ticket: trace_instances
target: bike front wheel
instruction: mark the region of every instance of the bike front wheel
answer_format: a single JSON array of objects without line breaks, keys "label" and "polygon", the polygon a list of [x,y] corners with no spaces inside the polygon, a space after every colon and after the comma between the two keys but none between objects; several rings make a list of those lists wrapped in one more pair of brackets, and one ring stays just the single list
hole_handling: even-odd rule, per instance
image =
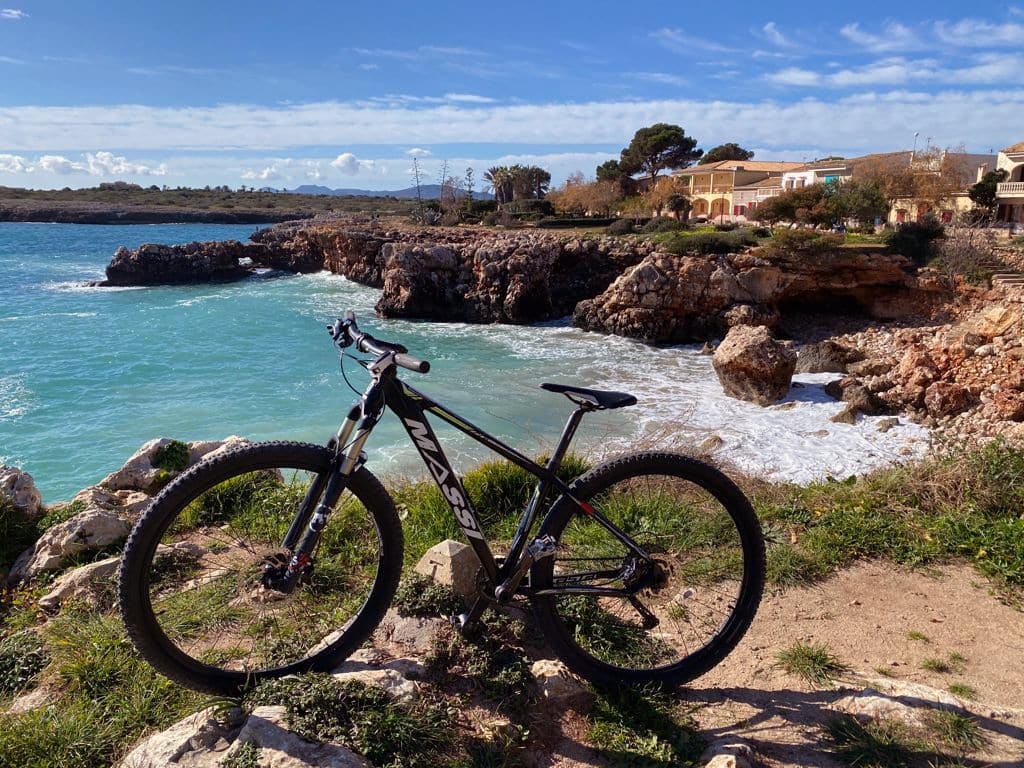
[{"label": "bike front wheel", "polygon": [[765,563],[764,544],[758,520],[742,491],[720,471],[702,462],[679,454],[646,452],[628,455],[600,465],[572,484],[573,494],[643,549],[654,563],[636,556],[619,538],[565,497],[558,499],[545,519],[538,535],[551,535],[557,543],[556,555],[538,561],[531,571],[531,587],[540,594],[533,601],[538,623],[554,652],[576,673],[600,685],[677,684],[694,679],[721,661],[739,642],[755,615],[763,589]]},{"label": "bike front wheel", "polygon": [[278,591],[267,577],[291,558],[281,545],[301,506],[315,505],[331,470],[332,453],[324,447],[297,443],[277,442],[247,445],[202,462],[180,475],[159,494],[128,537],[119,572],[120,609],[128,631],[139,652],[160,672],[186,686],[210,693],[232,695],[261,679],[304,671],[330,669],[361,645],[381,620],[397,588],[402,561],[402,532],[394,505],[381,483],[363,467],[353,473],[329,517],[309,566],[292,592]]}]

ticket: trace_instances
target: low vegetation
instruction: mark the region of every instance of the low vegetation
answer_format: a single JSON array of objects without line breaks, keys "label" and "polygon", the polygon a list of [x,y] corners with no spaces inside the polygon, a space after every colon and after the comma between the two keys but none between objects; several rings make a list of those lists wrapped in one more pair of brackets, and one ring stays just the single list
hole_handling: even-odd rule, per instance
[{"label": "low vegetation", "polygon": [[849,668],[824,644],[798,642],[776,654],[777,665],[786,671],[803,679],[809,683],[816,686],[830,685]]},{"label": "low vegetation", "polygon": [[[971,562],[1009,599],[1019,603],[1024,579],[1024,451],[996,441],[986,447],[847,480],[833,479],[805,486],[751,482],[745,484],[768,534],[770,579],[778,586],[809,583],[859,559],[881,558],[915,567],[959,558]],[[50,707],[4,718],[0,732],[0,768],[60,765],[72,768],[110,765],[144,734],[165,727],[209,702],[161,678],[137,656],[115,615],[72,605],[45,622],[34,604],[50,583],[44,578],[6,597],[0,618],[0,703],[41,685],[52,695]],[[475,644],[452,636],[435,648],[429,667],[437,692],[411,708],[380,699],[378,693],[318,679],[298,694],[290,716],[311,734],[337,733],[380,765],[513,765],[529,723],[518,707],[532,695],[528,662],[531,644],[540,642],[526,624],[488,615],[489,639]],[[688,714],[672,700],[649,693],[601,692],[588,719],[587,741],[614,765],[691,765],[702,746]],[[863,725],[843,718],[829,729],[836,752],[849,765],[895,764],[886,760],[937,754],[935,744],[948,752],[968,751],[974,742],[970,723],[946,719],[927,733],[912,734],[888,724]],[[484,518],[488,533],[506,541],[514,530],[516,516],[533,491],[531,477],[509,464],[494,461],[468,472],[464,482]],[[450,511],[432,482],[409,482],[394,490],[403,508],[409,564],[440,539],[459,536]],[[452,711],[472,700],[486,702],[513,720],[516,730],[488,741],[468,739],[453,724]],[[820,685],[842,674],[843,665],[827,647],[800,643],[780,653],[779,664]],[[421,582],[408,580],[397,604],[401,610],[445,615],[455,606],[451,592],[426,593]],[[953,673],[962,670],[967,660],[944,649],[932,655]],[[50,513],[23,535],[30,538],[68,513],[63,508]],[[588,469],[586,460],[571,456],[562,472],[566,479]],[[974,694],[969,685],[946,678],[951,693],[965,698]],[[219,514],[213,500],[195,514]],[[5,524],[20,523],[8,509]],[[254,695],[270,700],[270,688]],[[927,644],[922,633],[907,636]]]}]

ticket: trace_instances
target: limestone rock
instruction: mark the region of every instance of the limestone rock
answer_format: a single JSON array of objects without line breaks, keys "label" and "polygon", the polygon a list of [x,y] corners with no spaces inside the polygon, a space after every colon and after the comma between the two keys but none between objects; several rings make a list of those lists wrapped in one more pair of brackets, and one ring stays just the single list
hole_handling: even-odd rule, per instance
[{"label": "limestone rock", "polygon": [[775,341],[767,327],[736,326],[730,331],[713,355],[713,366],[726,393],[730,396],[764,405],[771,404],[787,394],[795,368],[797,356],[789,347]]},{"label": "limestone rock", "polygon": [[60,694],[51,691],[44,687],[39,687],[22,694],[13,700],[7,708],[5,714],[10,715],[22,714],[28,712],[36,710],[49,705],[59,698]]},{"label": "limestone rock", "polygon": [[192,768],[214,768],[220,765],[237,730],[226,727],[214,719],[214,709],[210,707],[187,717],[163,731],[146,738],[133,749],[118,764],[119,768],[166,768],[171,765]]},{"label": "limestone rock", "polygon": [[340,745],[329,743],[317,744],[303,739],[286,727],[285,708],[280,706],[262,706],[254,709],[238,734],[235,744],[227,754],[232,754],[244,744],[251,744],[257,747],[260,753],[258,763],[262,767],[281,768],[367,768],[368,764],[354,752]]},{"label": "limestone rock", "polygon": [[480,566],[480,562],[473,549],[468,545],[449,539],[436,544],[427,551],[415,566],[415,571],[443,585],[450,586],[459,594],[468,597],[475,594],[477,586],[477,576]]},{"label": "limestone rock", "polygon": [[[111,491],[140,491],[151,494],[159,491],[168,476],[168,470],[154,466],[153,461],[158,451],[172,442],[170,438],[158,438],[147,442],[138,449],[120,469],[110,474],[100,483],[101,487]],[[225,451],[244,443],[246,439],[236,436],[231,436],[222,441],[196,441],[187,444],[188,450],[188,467],[207,457],[215,455],[221,451]]]},{"label": "limestone rock", "polygon": [[0,467],[0,495],[9,500],[18,512],[29,518],[37,517],[41,512],[41,497],[30,474],[17,468],[4,465]]},{"label": "limestone rock", "polygon": [[936,417],[955,415],[967,409],[970,395],[966,388],[958,384],[944,381],[937,381],[927,387],[924,396],[924,404],[930,414]]},{"label": "limestone rock", "polygon": [[331,674],[341,682],[353,680],[369,685],[376,685],[384,689],[391,697],[407,703],[417,697],[419,690],[416,680],[423,678],[426,671],[422,664],[415,660],[405,658],[385,660],[379,659],[373,651],[360,650],[355,653]]},{"label": "limestone rock", "polygon": [[100,550],[127,537],[130,528],[127,522],[112,513],[96,510],[87,510],[47,530],[34,545],[20,556],[13,565],[8,580],[12,582],[32,577],[41,572],[58,569],[66,558],[83,552]]},{"label": "limestone rock", "polygon": [[239,260],[246,258],[259,262],[266,248],[261,244],[243,244],[235,240],[220,242],[194,242],[183,245],[172,245],[144,244],[134,251],[124,247],[118,248],[106,270],[106,279],[98,284],[109,286],[127,286],[173,284],[233,280],[250,275],[250,268],[241,265]]},{"label": "limestone rock", "polygon": [[55,581],[49,593],[39,599],[39,607],[45,611],[55,611],[70,600],[82,600],[95,603],[97,592],[104,591],[113,592],[116,573],[121,559],[115,556],[76,568],[62,575]]},{"label": "limestone rock", "polygon": [[431,650],[436,634],[449,625],[447,620],[436,617],[425,617],[401,616],[391,607],[386,614],[377,631],[384,640],[404,646],[411,651],[422,654]]},{"label": "limestone rock", "polygon": [[700,756],[698,762],[708,768],[752,768],[756,761],[756,757],[753,748],[745,741],[736,737],[727,736],[718,739],[708,745]]},{"label": "limestone rock", "polygon": [[830,340],[808,344],[800,348],[795,369],[797,373],[846,372],[848,364],[855,361],[858,356],[856,351]]},{"label": "limestone rock", "polygon": [[592,694],[582,681],[567,668],[565,664],[557,660],[542,659],[533,663],[531,671],[535,678],[542,696],[549,701],[562,704],[579,703],[589,701]]}]

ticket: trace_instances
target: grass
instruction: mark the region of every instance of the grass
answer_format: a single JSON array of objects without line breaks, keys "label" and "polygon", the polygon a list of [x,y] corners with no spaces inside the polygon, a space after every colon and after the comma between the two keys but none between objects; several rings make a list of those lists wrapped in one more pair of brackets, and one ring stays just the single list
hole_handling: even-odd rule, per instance
[{"label": "grass", "polygon": [[498,632],[472,639],[464,638],[454,632],[440,633],[427,659],[429,669],[443,681],[468,680],[499,711],[518,717],[526,714],[535,695],[534,682],[529,663],[523,651],[510,642],[511,638],[498,627]]},{"label": "grass", "polygon": [[982,729],[974,719],[968,715],[953,711],[943,710],[930,710],[924,720],[925,728],[929,735],[937,741],[936,746],[949,748],[961,753],[973,752],[983,748],[987,744],[987,740]]},{"label": "grass", "polygon": [[776,664],[786,671],[801,678],[814,685],[831,685],[834,680],[849,669],[825,644],[798,642],[776,654]]},{"label": "grass", "polygon": [[906,633],[907,640],[917,641],[925,643],[929,643],[930,641],[928,637],[923,633],[919,631],[915,630],[911,630]]},{"label": "grass", "polygon": [[960,698],[971,700],[977,699],[978,695],[977,690],[968,684],[956,682],[951,684],[946,688],[950,693]]},{"label": "grass", "polygon": [[926,671],[943,674],[954,673],[962,673],[966,662],[966,658],[957,652],[952,652],[945,659],[932,657],[924,659],[921,663],[921,668]]},{"label": "grass", "polygon": [[589,742],[609,764],[634,768],[668,768],[672,766],[694,766],[705,745],[691,718],[680,713],[678,707],[668,695],[654,690],[641,691],[624,688],[620,690],[599,692],[589,716],[591,726],[588,733]]},{"label": "grass", "polygon": [[461,612],[464,606],[461,597],[450,587],[438,583],[432,579],[417,573],[411,573],[400,582],[392,604],[401,616],[425,617],[432,616],[445,618]]},{"label": "grass", "polygon": [[916,750],[914,744],[910,742],[911,734],[905,726],[893,720],[873,720],[865,723],[845,714],[826,723],[826,731],[832,742],[832,750],[844,764],[857,768],[901,768],[910,764]]},{"label": "grass", "polygon": [[856,479],[826,481],[803,486],[749,482],[747,490],[766,529],[780,528],[789,531],[793,539],[777,537],[769,540],[768,573],[771,581],[782,586],[812,582],[858,560],[883,559],[915,567],[963,558],[992,580],[1005,596],[1019,603],[1024,580],[1024,489],[1024,450],[996,440],[979,449],[958,451],[948,456],[906,466],[887,468]]}]

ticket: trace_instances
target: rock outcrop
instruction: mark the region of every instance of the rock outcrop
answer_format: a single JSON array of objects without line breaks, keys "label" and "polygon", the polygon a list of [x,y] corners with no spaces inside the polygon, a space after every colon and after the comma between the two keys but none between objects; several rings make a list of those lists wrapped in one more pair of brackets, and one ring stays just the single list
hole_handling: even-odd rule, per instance
[{"label": "rock outcrop", "polygon": [[952,282],[932,274],[914,275],[910,260],[882,252],[846,248],[812,259],[795,254],[767,255],[761,250],[718,256],[675,255],[655,252],[617,278],[602,294],[578,303],[573,316],[574,324],[584,329],[629,336],[652,342],[698,342],[719,336],[736,325],[775,325],[785,307],[798,304],[804,307],[823,306],[830,310],[846,302],[882,319],[903,316],[912,311],[929,309],[936,301],[950,297]]},{"label": "rock outcrop", "polygon": [[0,496],[8,500],[16,511],[28,518],[39,516],[41,509],[41,496],[30,474],[17,468],[4,465],[0,467]]},{"label": "rock outcrop", "polygon": [[259,244],[243,244],[234,240],[229,241],[195,242],[182,245],[145,244],[134,250],[123,247],[118,248],[106,270],[106,279],[95,284],[99,286],[134,286],[193,283],[237,280],[250,274],[251,268],[240,263],[240,259],[250,259],[254,264],[267,260],[266,247]]},{"label": "rock outcrop", "polygon": [[786,395],[789,390],[796,363],[797,356],[791,347],[776,341],[765,326],[737,326],[731,330],[716,350],[712,359],[714,369],[727,395],[762,405],[771,404]]}]

